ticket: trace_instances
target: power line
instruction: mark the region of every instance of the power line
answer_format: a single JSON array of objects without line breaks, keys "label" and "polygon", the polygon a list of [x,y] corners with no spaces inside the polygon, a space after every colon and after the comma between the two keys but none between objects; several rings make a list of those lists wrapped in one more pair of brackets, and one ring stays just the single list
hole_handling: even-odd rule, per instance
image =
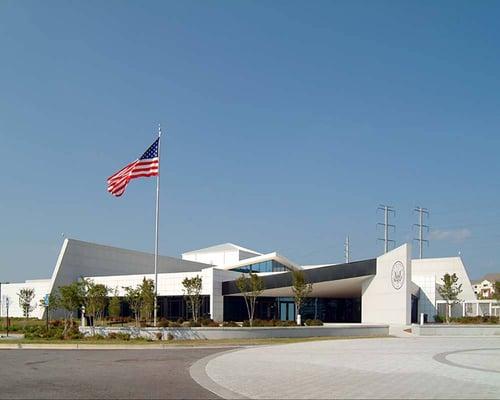
[{"label": "power line", "polygon": [[379,238],[377,239],[384,242],[384,253],[387,253],[389,249],[389,243],[393,242],[394,246],[396,241],[389,239],[389,228],[393,228],[394,232],[395,230],[395,225],[391,224],[389,224],[389,214],[392,213],[394,217],[395,215],[395,211],[393,207],[392,206],[384,205],[379,205],[378,209],[376,210],[383,210],[384,212],[384,221],[383,223],[379,223],[376,225],[380,225],[384,227],[384,238]]},{"label": "power line", "polygon": [[415,238],[419,245],[419,258],[422,259],[423,257],[423,244],[425,243],[429,244],[429,241],[424,239],[423,237],[424,233],[423,232],[424,228],[427,229],[427,233],[429,230],[429,226],[424,224],[423,225],[423,220],[424,216],[425,216],[429,217],[429,213],[428,209],[417,206],[417,207],[414,208],[414,212],[418,212],[419,216],[419,223],[413,225],[418,227],[418,238]]}]

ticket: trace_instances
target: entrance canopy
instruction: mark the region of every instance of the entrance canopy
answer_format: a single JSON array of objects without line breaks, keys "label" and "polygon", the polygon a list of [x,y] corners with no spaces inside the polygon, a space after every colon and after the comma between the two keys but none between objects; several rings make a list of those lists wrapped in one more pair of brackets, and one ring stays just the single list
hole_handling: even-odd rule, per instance
[{"label": "entrance canopy", "polygon": [[[313,290],[309,297],[346,298],[350,298],[361,297],[361,292],[362,282],[367,279],[376,274],[376,259],[366,260],[342,264],[323,266],[315,268],[304,269],[303,271],[306,281],[313,284]],[[284,272],[262,276],[265,290],[263,291],[262,296],[278,297],[289,297],[293,296],[292,287],[292,272]],[[236,280],[228,281],[222,283],[222,295],[242,295],[236,285]]]}]

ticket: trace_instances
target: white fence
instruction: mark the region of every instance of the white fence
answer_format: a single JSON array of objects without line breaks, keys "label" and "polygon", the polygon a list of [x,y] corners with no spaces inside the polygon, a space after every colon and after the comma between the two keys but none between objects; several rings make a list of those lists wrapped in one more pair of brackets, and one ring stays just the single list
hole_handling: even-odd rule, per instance
[{"label": "white fence", "polygon": [[[487,316],[500,316],[500,302],[496,300],[478,300],[474,301],[466,301],[453,304],[449,311],[450,317],[464,317]],[[446,301],[437,299],[436,304],[438,315],[443,316],[446,314]]]}]

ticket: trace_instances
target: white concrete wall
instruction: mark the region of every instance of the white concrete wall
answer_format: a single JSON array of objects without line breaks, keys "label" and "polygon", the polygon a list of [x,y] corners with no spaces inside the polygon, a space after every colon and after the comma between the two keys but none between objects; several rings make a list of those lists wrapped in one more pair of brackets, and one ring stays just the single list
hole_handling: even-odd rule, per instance
[{"label": "white concrete wall", "polygon": [[[423,313],[428,314],[428,322],[434,322],[434,315],[438,314],[436,307],[436,277],[433,275],[414,275],[414,270],[412,270],[412,280],[420,289],[420,296],[418,302],[418,314]],[[415,260],[412,260],[412,267],[413,265]]]},{"label": "white concrete wall", "polygon": [[[459,279],[458,283],[462,285],[462,292],[459,297],[461,300],[470,301],[477,299],[473,288],[465,267],[460,257],[448,257],[446,258],[438,258],[418,259],[412,260],[412,275],[417,276],[433,276],[437,285],[442,284],[442,277],[447,273],[451,274],[455,273]],[[436,290],[436,300],[442,299]]]},{"label": "white concrete wall", "polygon": [[[212,282],[211,267],[198,272],[190,272],[163,274],[158,274],[158,296],[183,296],[184,294],[182,282],[185,278],[192,278],[198,275],[202,278],[202,295],[211,295],[212,289]],[[124,287],[130,286],[135,287],[141,284],[143,278],[154,280],[154,274],[141,274],[139,275],[105,276],[101,276],[85,277],[97,283],[106,285],[109,288],[113,290],[116,288],[118,292],[118,296],[125,296],[125,291]]]},{"label": "white concrete wall", "polygon": [[242,328],[238,327],[224,328],[207,327],[193,328],[146,328],[124,327],[96,327],[93,329],[90,327],[79,327],[79,330],[86,336],[90,336],[95,333],[106,337],[110,333],[122,333],[129,334],[133,337],[141,337],[153,339],[157,339],[156,334],[161,332],[165,341],[168,334],[172,334],[174,338],[182,340],[233,339],[274,338],[314,337],[335,336],[389,336],[389,325],[382,325],[341,324],[336,326],[298,327],[264,327]]},{"label": "white concrete wall", "polygon": [[[180,296],[184,295],[182,282],[186,277],[191,278],[199,275],[202,279],[202,290],[201,295],[210,295],[210,310],[211,318],[216,321],[223,321],[223,307],[222,282],[237,278],[240,274],[236,272],[217,269],[215,268],[206,268],[198,272],[194,272],[163,274],[158,274],[158,296]],[[130,286],[134,287],[140,284],[144,278],[154,280],[154,274],[143,274],[141,275],[103,276],[86,277],[96,283],[103,284],[114,291],[116,287],[118,296],[125,296],[125,291],[124,287]]]},{"label": "white concrete wall", "polygon": [[[474,292],[473,286],[469,278],[465,267],[460,257],[449,257],[445,258],[440,258],[418,259],[412,260],[412,279],[417,285],[421,287],[421,293],[419,301],[419,312],[427,313],[429,317],[429,321],[434,321],[433,316],[437,314],[444,315],[443,308],[436,307],[436,300],[443,300],[439,294],[437,287],[442,284],[442,278],[446,273],[451,274],[455,273],[458,278],[458,283],[462,285],[462,292],[459,296],[460,301],[473,301],[477,298]],[[461,304],[455,304],[451,310],[452,317],[458,317],[462,316],[463,310]]]},{"label": "white concrete wall", "polygon": [[[375,276],[363,282],[362,287],[362,323],[374,323],[407,325],[411,323],[411,261],[410,257],[411,251],[409,244],[405,244],[377,258],[377,272]],[[398,261],[402,264],[403,275],[400,289],[393,286],[392,274],[393,268]]]},{"label": "white concrete wall", "polygon": [[23,312],[19,304],[19,298],[18,294],[22,288],[33,288],[35,292],[35,297],[31,304],[35,307],[33,312],[30,315],[30,317],[37,318],[42,318],[44,312],[44,308],[40,306],[40,302],[50,291],[51,279],[46,279],[42,280],[30,280],[23,283],[1,284],[1,295],[0,316],[6,316],[6,298],[9,298],[9,317],[23,317]]},{"label": "white concrete wall", "polygon": [[211,265],[216,266],[235,263],[240,261],[240,252],[237,248],[228,250],[208,252],[193,253],[183,254],[182,259],[192,261],[199,262]]},{"label": "white concrete wall", "polygon": [[211,269],[212,277],[212,294],[210,298],[210,310],[211,318],[215,321],[223,321],[224,310],[223,305],[222,286],[222,282],[235,279],[240,275],[240,273],[231,271],[223,270],[214,268]]}]

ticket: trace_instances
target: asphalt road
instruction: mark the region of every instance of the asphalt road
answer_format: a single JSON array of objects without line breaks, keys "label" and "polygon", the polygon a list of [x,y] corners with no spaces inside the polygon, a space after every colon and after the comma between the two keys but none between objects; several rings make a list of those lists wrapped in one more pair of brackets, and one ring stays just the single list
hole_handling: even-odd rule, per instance
[{"label": "asphalt road", "polygon": [[194,349],[184,349],[108,350],[0,350],[0,398],[52,398],[165,398],[188,399],[215,399],[217,396],[198,385],[189,375],[189,367],[199,359],[227,349],[192,348]]}]

